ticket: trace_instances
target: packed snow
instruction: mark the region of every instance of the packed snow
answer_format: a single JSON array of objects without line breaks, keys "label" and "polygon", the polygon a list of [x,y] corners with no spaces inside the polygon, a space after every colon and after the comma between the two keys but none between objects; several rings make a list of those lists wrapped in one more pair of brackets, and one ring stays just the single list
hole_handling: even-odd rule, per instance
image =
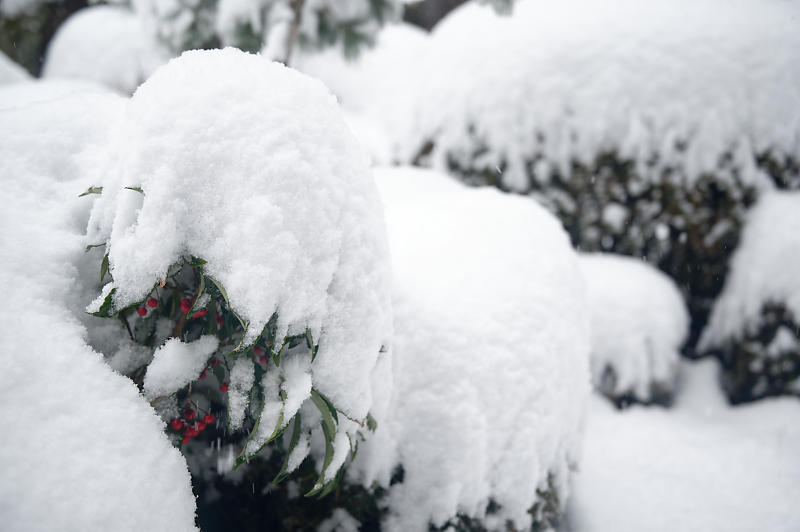
[{"label": "packed snow", "polygon": [[215,336],[206,335],[195,341],[186,343],[177,338],[171,338],[155,350],[152,362],[148,365],[144,380],[144,393],[150,400],[167,396],[174,393],[191,382],[196,380],[205,367],[210,357],[216,350],[220,342]]},{"label": "packed snow", "polygon": [[[141,396],[132,381],[114,372],[86,342],[87,331],[80,321],[83,293],[96,275],[94,268],[88,278],[79,267],[85,260],[83,232],[91,200],[76,197],[86,186],[84,173],[94,158],[85,151],[106,138],[109,125],[122,115],[123,103],[116,95],[91,90],[64,94],[59,83],[48,99],[48,82],[11,84],[0,89],[0,176],[4,189],[4,207],[0,212],[0,249],[4,249],[0,269],[7,303],[0,307],[0,394],[3,441],[0,447],[0,512],[3,530],[137,530],[194,531],[195,502],[185,460],[164,435],[163,423]],[[32,101],[29,92],[33,87],[37,97]]]},{"label": "packed snow", "polygon": [[[578,261],[560,224],[536,203],[488,189],[469,189],[448,177],[430,171],[402,168],[376,170],[377,184],[384,200],[394,269],[394,396],[387,415],[379,420],[377,432],[361,446],[357,464],[367,485],[376,480],[388,488],[386,530],[423,530],[430,521],[439,526],[459,514],[481,519],[489,529],[505,530],[506,520],[521,530],[531,525],[530,507],[537,501],[537,490],[553,489],[562,505],[568,495],[569,475],[578,462],[585,401],[589,391],[589,325]],[[405,470],[403,482],[389,486],[390,477],[398,463]],[[500,508],[487,516],[490,500]]]},{"label": "packed snow", "polygon": [[723,290],[713,309],[709,323],[702,336],[700,345],[701,349],[717,347],[728,341],[741,339],[744,334],[757,332],[763,305],[770,303],[784,304],[796,319],[800,319],[800,278],[798,274],[800,261],[800,192],[773,192],[763,196],[754,208],[749,212],[740,243],[731,262],[730,271]]},{"label": "packed snow", "polygon": [[671,394],[679,366],[680,350],[688,334],[689,319],[681,294],[672,280],[662,273],[638,259],[607,254],[581,254],[580,265],[586,284],[588,302],[591,315],[591,367],[594,387],[614,399],[628,395],[645,402]]},{"label": "packed snow", "polygon": [[49,43],[42,74],[45,78],[70,78],[90,80],[107,86],[125,94],[130,94],[152,73],[155,68],[167,60],[165,54],[143,30],[139,18],[127,8],[114,6],[96,6],[78,10],[62,24]]},{"label": "packed snow", "polygon": [[800,440],[800,402],[793,398],[766,399],[749,405],[729,407],[718,385],[718,363],[711,358],[696,363],[684,362],[674,408],[636,406],[620,412],[598,397],[590,401],[582,461],[579,473],[574,476],[574,489],[563,530],[579,532],[624,532],[694,530],[709,532],[749,532],[755,530],[788,532],[800,529],[800,461],[796,455]]},{"label": "packed snow", "polygon": [[599,4],[592,0],[522,0],[515,4],[513,17],[497,16],[491,8],[470,2],[448,15],[434,30],[427,55],[417,79],[416,108],[401,157],[411,161],[432,141],[431,164],[440,169],[453,164],[479,175],[498,173],[504,188],[525,192],[531,187],[529,165],[536,165],[535,179],[544,184],[555,171],[568,178],[573,160],[589,164],[598,154],[614,150],[622,159],[634,161],[638,172],[656,181],[666,173],[691,183],[705,173],[717,171],[720,161],[730,156],[737,171],[727,171],[725,178],[765,187],[767,179],[756,167],[756,155],[770,150],[779,161],[800,151],[800,32],[796,31],[800,7],[796,2],[733,0],[721,6],[719,0],[608,0]]}]

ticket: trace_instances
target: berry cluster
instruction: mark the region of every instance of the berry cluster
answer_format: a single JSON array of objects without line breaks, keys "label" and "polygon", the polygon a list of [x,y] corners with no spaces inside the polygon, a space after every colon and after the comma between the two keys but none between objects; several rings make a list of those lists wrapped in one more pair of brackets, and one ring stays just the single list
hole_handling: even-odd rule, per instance
[{"label": "berry cluster", "polygon": [[174,431],[178,432],[183,431],[182,445],[187,445],[192,438],[197,436],[209,425],[214,422],[215,417],[212,413],[208,412],[200,419],[198,417],[198,411],[188,404],[180,417],[172,419],[169,425]]}]

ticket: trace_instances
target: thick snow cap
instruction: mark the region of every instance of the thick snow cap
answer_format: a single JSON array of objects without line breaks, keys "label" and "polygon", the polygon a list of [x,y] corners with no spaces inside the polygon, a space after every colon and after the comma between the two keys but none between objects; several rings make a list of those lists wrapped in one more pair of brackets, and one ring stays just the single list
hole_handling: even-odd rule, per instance
[{"label": "thick snow cap", "polygon": [[405,157],[411,159],[432,140],[434,166],[444,167],[451,161],[478,174],[503,167],[502,185],[523,192],[529,187],[529,164],[536,176],[544,185],[555,169],[568,178],[571,160],[589,163],[600,153],[615,150],[624,159],[634,160],[642,174],[656,178],[669,168],[692,182],[705,172],[713,171],[728,152],[743,181],[758,184],[763,176],[756,170],[755,155],[769,150],[779,161],[800,151],[800,33],[797,29],[800,4],[781,0],[649,0],[563,0],[523,0],[515,3],[512,16],[498,16],[488,7],[469,2],[446,17],[433,32],[426,66],[419,81],[419,104]]},{"label": "thick snow cap", "polygon": [[[668,394],[672,391],[679,366],[680,349],[688,334],[689,317],[679,290],[667,276],[639,259],[608,254],[582,254],[580,258],[580,266],[586,283],[588,301],[591,314],[592,344],[591,364],[593,381],[596,388],[613,397],[630,394],[643,401],[649,401],[653,392]],[[607,380],[608,369],[614,376]]]},{"label": "thick snow cap", "polygon": [[[321,347],[313,366],[314,386],[350,417],[363,420],[372,402],[370,375],[382,346],[388,346],[391,331],[388,250],[381,204],[364,155],[343,121],[334,96],[319,81],[257,55],[229,49],[187,52],[157,70],[134,94],[103,174],[103,193],[94,206],[89,224],[90,241],[107,244],[118,309],[143,299],[166,274],[169,266],[192,254],[207,261],[205,271],[225,287],[232,308],[249,324],[244,343],[254,342],[273,313],[277,312],[279,332],[297,334],[309,328]],[[127,187],[141,187],[143,194]]]},{"label": "thick snow cap", "polygon": [[[589,389],[588,354],[588,315],[576,256],[559,222],[535,203],[490,189],[470,189],[447,177],[431,171],[402,168],[377,171],[377,180],[386,208],[388,229],[393,259],[395,324],[394,352],[395,395],[387,418],[358,452],[368,485],[374,478],[386,485],[397,463],[404,467],[404,481],[389,487],[388,530],[424,530],[430,520],[439,526],[459,514],[482,519],[489,529],[504,529],[508,519],[520,530],[531,526],[529,510],[537,499],[537,490],[554,490],[562,503],[566,500],[569,470],[578,461],[583,413]],[[497,512],[486,515],[490,500],[500,506]]]}]

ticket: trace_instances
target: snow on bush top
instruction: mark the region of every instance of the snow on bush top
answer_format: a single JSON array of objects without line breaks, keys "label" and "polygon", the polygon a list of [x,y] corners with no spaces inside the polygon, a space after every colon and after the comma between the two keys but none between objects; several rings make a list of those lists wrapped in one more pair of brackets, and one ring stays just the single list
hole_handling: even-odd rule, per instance
[{"label": "snow on bush top", "polygon": [[80,10],[66,20],[60,27],[49,44],[43,70],[43,77],[58,77],[88,79],[129,94],[160,64],[167,60],[143,30],[138,17],[126,8],[111,6],[97,6]]},{"label": "snow on bush top", "polygon": [[[108,126],[121,116],[123,101],[112,94],[72,94],[38,102],[26,101],[26,92],[35,85],[40,100],[48,83],[23,84],[3,90],[0,99],[6,106],[0,112],[0,177],[4,190],[4,207],[0,211],[0,246],[3,250],[0,272],[7,304],[0,306],[0,393],[3,442],[0,446],[0,512],[4,531],[42,530],[193,531],[195,502],[185,461],[164,435],[163,423],[141,397],[131,381],[112,371],[85,343],[86,331],[75,317],[83,311],[78,303],[85,283],[77,267],[85,259],[83,230],[90,203],[76,195],[85,188],[82,175],[91,159],[78,156],[82,149],[107,137]],[[93,266],[90,278],[96,282],[97,270]]]},{"label": "snow on bush top", "polygon": [[[320,82],[262,57],[230,49],[188,52],[157,70],[133,95],[104,172],[103,193],[94,206],[89,224],[90,241],[107,243],[117,309],[143,300],[172,265],[191,255],[207,260],[205,271],[225,287],[232,309],[249,323],[244,344],[254,342],[274,312],[278,313],[279,338],[285,333],[298,334],[309,328],[320,348],[313,366],[315,386],[349,416],[363,420],[371,404],[369,376],[380,350],[391,335],[388,252],[382,210],[366,159],[344,123],[334,97]],[[141,187],[143,193],[125,187]]]},{"label": "snow on bush top", "polygon": [[4,53],[0,52],[0,84],[5,84],[29,80],[31,76],[19,65],[6,56]]},{"label": "snow on bush top", "polygon": [[701,350],[718,347],[727,340],[738,340],[746,333],[757,333],[762,306],[768,303],[784,304],[795,317],[800,317],[800,277],[798,273],[800,266],[800,192],[773,192],[763,196],[749,214],[739,246],[733,256],[730,271],[721,295],[715,304],[708,325],[703,333],[700,344]]},{"label": "snow on bush top", "polygon": [[[591,360],[592,376],[596,387],[614,397],[630,393],[642,401],[650,400],[654,385],[665,393],[671,391],[678,368],[680,349],[688,334],[689,319],[682,297],[674,282],[661,272],[638,259],[604,254],[585,254],[580,256],[580,266],[586,283],[589,306],[591,313]],[[614,373],[613,383],[603,382],[607,369]]]},{"label": "snow on bush top", "polygon": [[[576,257],[560,224],[537,204],[490,189],[470,189],[434,172],[409,169],[386,169],[378,172],[378,184],[385,203],[394,272],[395,335],[393,344],[395,395],[389,414],[358,454],[368,483],[376,479],[386,486],[396,463],[404,468],[404,481],[389,487],[388,530],[423,530],[430,519],[439,526],[458,513],[484,519],[489,529],[505,529],[507,519],[518,529],[529,528],[532,519],[528,511],[537,499],[536,490],[555,489],[561,504],[565,500],[569,468],[578,460],[583,412],[589,389],[588,358],[588,318]],[[500,506],[495,514],[485,515],[490,500]]]},{"label": "snow on bush top", "polygon": [[[503,185],[523,191],[528,185],[526,164],[540,157],[569,176],[571,159],[587,163],[602,151],[615,150],[623,157],[634,160],[644,175],[660,176],[663,168],[678,168],[691,181],[716,167],[721,157],[730,151],[745,182],[757,182],[760,174],[754,169],[754,155],[770,150],[780,159],[800,151],[800,32],[796,31],[800,4],[778,0],[656,0],[645,2],[634,0],[572,0],[558,2],[518,1],[510,18],[496,15],[487,7],[471,4],[455,10],[434,30],[426,69],[420,79],[416,122],[405,157],[413,157],[429,139],[434,142],[434,165],[444,166],[448,156],[466,168],[491,172],[505,163]],[[547,179],[548,169],[536,166],[537,179]]]}]

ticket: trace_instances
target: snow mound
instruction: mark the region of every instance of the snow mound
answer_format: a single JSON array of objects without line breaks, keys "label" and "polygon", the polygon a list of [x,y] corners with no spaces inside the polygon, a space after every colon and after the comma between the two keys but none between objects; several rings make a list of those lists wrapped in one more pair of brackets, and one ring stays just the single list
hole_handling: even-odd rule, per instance
[{"label": "snow mound", "polygon": [[112,88],[126,94],[132,93],[140,83],[146,79],[155,68],[167,59],[144,31],[137,16],[127,8],[112,6],[95,6],[77,11],[62,24],[49,44],[42,73],[44,78],[74,78],[90,80]]},{"label": "snow mound", "polygon": [[[577,259],[559,222],[535,203],[490,189],[469,189],[445,176],[429,171],[402,168],[378,170],[376,179],[384,201],[394,269],[394,396],[385,420],[380,420],[376,433],[362,446],[357,459],[368,486],[375,479],[388,488],[387,530],[423,530],[430,520],[438,526],[459,515],[481,519],[489,529],[505,530],[507,519],[519,530],[531,526],[529,510],[538,499],[537,490],[551,493],[563,504],[568,492],[569,471],[578,461],[584,406],[589,390],[589,323]],[[388,482],[398,463],[404,469],[403,481],[390,486]],[[500,507],[487,514],[491,502]]]},{"label": "snow mound", "polygon": [[[75,94],[37,103],[29,102],[15,107],[4,96],[15,96],[8,86],[0,98],[8,107],[0,111],[0,176],[4,189],[4,207],[0,212],[2,260],[0,266],[7,304],[0,306],[0,394],[3,443],[0,448],[0,513],[5,531],[54,530],[193,531],[195,504],[186,463],[164,434],[163,423],[129,380],[112,371],[98,354],[85,344],[86,331],[76,316],[82,313],[81,294],[85,281],[78,265],[85,259],[83,230],[90,202],[76,195],[85,188],[82,177],[92,159],[77,155],[107,136],[108,125],[121,115],[123,101],[112,94]],[[30,87],[47,87],[46,83],[14,85],[18,96]]]},{"label": "snow mound", "polygon": [[591,367],[594,387],[615,400],[627,395],[644,402],[668,397],[672,392],[678,368],[680,350],[688,334],[689,319],[681,294],[671,279],[654,268],[637,259],[607,254],[582,254],[580,258],[580,265],[585,281],[591,317]]},{"label": "snow mound", "polygon": [[[105,101],[108,97],[108,88],[89,81],[79,80],[55,80],[33,79],[18,83],[13,83],[0,86],[0,110],[6,109],[21,108],[32,104],[50,102],[66,99],[73,95],[87,95],[92,94],[97,95],[99,101]],[[63,127],[61,123],[56,123],[56,127]],[[70,142],[70,139],[63,139],[62,142]]]},{"label": "snow mound", "polygon": [[673,408],[635,406],[620,412],[599,398],[591,399],[580,472],[574,476],[574,489],[565,529],[586,532],[621,532],[693,530],[712,532],[742,532],[761,530],[788,532],[800,528],[800,483],[800,461],[796,455],[800,442],[800,402],[793,398],[766,399],[750,405],[730,407],[717,384],[719,365],[713,358],[692,363],[684,361],[680,372],[682,381]]},{"label": "snow mound", "polygon": [[24,81],[28,81],[31,77],[24,68],[17,64],[8,57],[4,53],[0,52],[0,85]]},{"label": "snow mound", "polygon": [[744,334],[756,332],[760,322],[762,307],[766,304],[775,303],[784,305],[796,318],[800,319],[800,278],[798,274],[800,263],[800,192],[774,192],[763,196],[748,215],[739,246],[734,254],[723,292],[714,306],[709,323],[703,333],[700,345],[701,350],[716,347],[729,340],[741,339]]},{"label": "snow mound", "polygon": [[546,183],[556,172],[569,179],[573,161],[589,164],[600,154],[614,151],[625,160],[631,160],[642,175],[658,181],[664,174],[691,184],[705,173],[714,173],[721,162],[731,157],[738,172],[729,172],[727,179],[740,179],[746,184],[760,184],[766,179],[756,167],[756,156],[768,152],[781,162],[800,151],[800,35],[795,24],[800,12],[798,3],[781,1],[721,0],[612,0],[599,3],[592,0],[551,1],[518,1],[510,18],[497,15],[488,7],[471,3],[454,11],[435,28],[419,85],[415,123],[404,157],[410,161],[431,148],[432,163],[436,168],[459,167],[477,175],[497,175],[504,188],[526,192],[536,180]]},{"label": "snow mound", "polygon": [[[126,120],[116,133],[108,162],[96,178],[105,186],[90,215],[89,241],[107,244],[117,309],[143,300],[172,265],[191,255],[206,259],[205,272],[225,287],[231,308],[249,324],[244,341],[246,345],[255,341],[274,312],[278,314],[278,337],[310,330],[320,349],[313,365],[314,386],[351,418],[364,420],[373,399],[370,377],[381,349],[391,336],[388,249],[380,201],[364,155],[344,123],[333,95],[318,81],[259,56],[231,49],[188,52],[157,70],[137,91],[127,107]],[[141,187],[142,193],[125,187]]]}]

